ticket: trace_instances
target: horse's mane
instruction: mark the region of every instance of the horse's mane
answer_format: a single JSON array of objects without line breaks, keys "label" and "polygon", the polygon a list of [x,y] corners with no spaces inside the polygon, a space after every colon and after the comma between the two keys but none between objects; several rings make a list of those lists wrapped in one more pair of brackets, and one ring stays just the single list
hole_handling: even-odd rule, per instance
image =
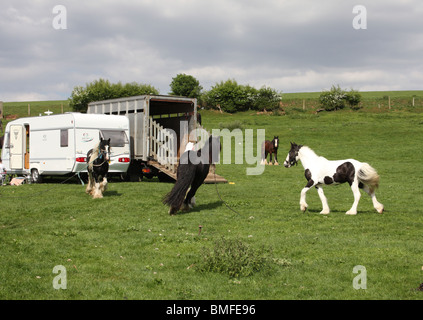
[{"label": "horse's mane", "polygon": [[91,149],[92,152],[89,159],[89,165],[88,165],[92,170],[94,160],[98,158],[99,154],[100,141]]},{"label": "horse's mane", "polygon": [[308,156],[315,157],[321,159],[328,160],[325,157],[317,155],[312,149],[307,146],[303,146],[300,148],[300,152],[303,152],[301,153]]},{"label": "horse's mane", "polygon": [[312,149],[307,146],[303,146],[300,148],[300,152],[302,152],[302,153],[314,156],[319,157]]}]

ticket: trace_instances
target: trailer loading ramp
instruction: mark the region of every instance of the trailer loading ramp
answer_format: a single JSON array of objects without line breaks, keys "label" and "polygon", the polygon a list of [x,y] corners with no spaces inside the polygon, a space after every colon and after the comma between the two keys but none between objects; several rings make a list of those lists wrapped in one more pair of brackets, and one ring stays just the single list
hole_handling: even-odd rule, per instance
[{"label": "trailer loading ramp", "polygon": [[[174,172],[170,170],[169,170],[163,165],[154,160],[150,160],[149,162],[148,160],[148,165],[150,165],[154,167],[159,170],[159,171],[164,173],[173,179],[176,180],[176,171]],[[221,176],[210,171],[204,182],[204,183],[208,184],[217,183],[227,183],[228,181],[224,178]]]}]

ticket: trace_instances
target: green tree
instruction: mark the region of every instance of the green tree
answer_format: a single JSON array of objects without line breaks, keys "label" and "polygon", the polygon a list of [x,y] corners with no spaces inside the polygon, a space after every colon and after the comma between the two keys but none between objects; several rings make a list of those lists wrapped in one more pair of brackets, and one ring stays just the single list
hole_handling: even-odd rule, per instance
[{"label": "green tree", "polygon": [[170,85],[171,91],[170,95],[175,95],[188,97],[193,98],[199,98],[202,89],[203,89],[198,80],[194,77],[190,75],[182,74],[178,74],[176,77],[172,78],[172,81]]},{"label": "green tree", "polygon": [[75,112],[87,112],[88,104],[93,101],[98,101],[132,96],[152,94],[155,95],[159,94],[159,91],[151,85],[137,83],[135,82],[124,84],[124,85],[120,82],[113,84],[104,79],[99,79],[85,85],[85,87],[79,86],[74,87],[74,88],[69,99],[69,104]]}]

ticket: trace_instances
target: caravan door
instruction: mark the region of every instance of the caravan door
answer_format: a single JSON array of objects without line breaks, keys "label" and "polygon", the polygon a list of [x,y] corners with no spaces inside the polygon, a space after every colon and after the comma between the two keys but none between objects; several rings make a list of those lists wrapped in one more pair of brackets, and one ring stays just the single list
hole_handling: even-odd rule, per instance
[{"label": "caravan door", "polygon": [[9,136],[10,142],[10,159],[9,157],[10,165],[10,169],[15,170],[22,170],[24,162],[24,156],[25,150],[24,152],[25,142],[25,127],[22,125],[10,125],[10,132]]}]

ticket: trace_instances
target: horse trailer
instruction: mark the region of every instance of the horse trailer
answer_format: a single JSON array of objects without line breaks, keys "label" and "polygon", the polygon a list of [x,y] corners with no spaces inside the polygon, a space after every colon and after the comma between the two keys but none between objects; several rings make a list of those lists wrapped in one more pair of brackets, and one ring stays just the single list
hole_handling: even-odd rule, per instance
[{"label": "horse trailer", "polygon": [[4,142],[2,152],[2,161],[7,173],[12,174],[23,175],[29,178],[31,182],[41,182],[41,176],[56,175],[64,175],[82,172],[86,172],[86,162],[87,152],[99,142],[100,138],[111,139],[111,154],[109,172],[114,173],[125,173],[130,163],[129,119],[122,116],[111,116],[76,113],[63,114],[35,117],[20,118],[10,122],[6,126]]},{"label": "horse trailer", "polygon": [[[198,128],[202,129],[198,122],[197,105],[197,99],[177,96],[149,95],[136,96],[89,103],[87,113],[92,114],[121,115],[125,116],[129,119],[130,127],[131,153],[131,162],[128,172],[128,178],[132,181],[139,181],[144,176],[148,178],[158,176],[160,180],[169,178],[176,179],[176,172],[178,160],[189,142],[193,142],[198,147],[205,142],[209,135],[205,130],[194,130]],[[216,175],[209,175],[205,182],[227,182],[223,178]]]}]

